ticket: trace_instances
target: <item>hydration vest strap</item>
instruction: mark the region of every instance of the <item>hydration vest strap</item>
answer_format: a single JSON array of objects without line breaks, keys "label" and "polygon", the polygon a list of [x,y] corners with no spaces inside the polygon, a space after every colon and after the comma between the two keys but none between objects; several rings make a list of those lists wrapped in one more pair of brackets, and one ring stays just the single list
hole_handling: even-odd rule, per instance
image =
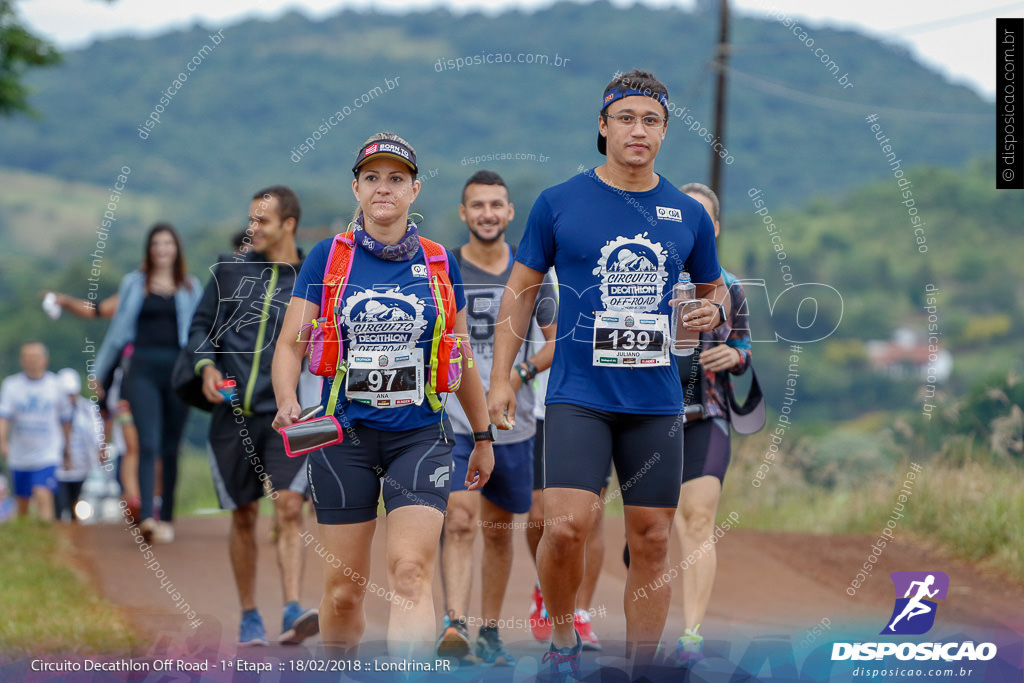
[{"label": "hydration vest strap", "polygon": [[340,390],[344,382],[344,378],[347,371],[347,365],[344,359],[339,359],[338,370],[333,380],[328,399],[328,403],[326,408],[325,415],[333,416],[337,407]]},{"label": "hydration vest strap", "polygon": [[431,274],[431,289],[437,310],[431,345],[430,363],[431,371],[431,377],[434,381],[428,382],[426,388],[426,396],[432,411],[436,412],[440,410],[442,405],[435,388],[436,380],[439,369],[439,348],[442,337],[447,332],[445,307],[440,290],[440,286],[437,275]]},{"label": "hydration vest strap", "polygon": [[[454,310],[454,292],[446,299],[442,290],[440,274],[444,273],[450,281],[447,251],[439,244],[421,236],[420,241],[428,271],[431,291],[438,314],[434,326],[430,361],[431,377],[436,379],[439,368],[439,349],[443,336],[451,331],[454,325],[454,319],[448,312],[450,306]],[[321,316],[326,319],[324,324],[333,326],[340,335],[339,314],[335,309],[342,299],[352,267],[355,247],[353,231],[337,235],[332,244],[324,274],[324,288],[321,300]],[[337,368],[329,395],[326,414],[333,416],[347,369],[346,363],[340,352],[342,345],[338,339],[339,354]],[[433,382],[428,382],[425,391],[431,409],[436,412],[443,407]]]},{"label": "hydration vest strap", "polygon": [[[321,316],[325,318],[325,324],[332,326],[340,336],[336,307],[343,298],[352,266],[354,247],[353,232],[349,231],[337,235],[332,244],[324,274],[324,287],[321,304]],[[339,337],[336,344],[337,362],[336,366],[337,370],[330,390],[325,415],[333,415],[337,407],[340,392],[347,369],[347,365],[341,351],[343,345]]]},{"label": "hydration vest strap", "polygon": [[324,285],[321,300],[321,316],[334,321],[334,314],[333,307],[342,300],[352,266],[354,248],[353,233],[349,232],[338,234],[333,242],[328,257],[324,275]]}]

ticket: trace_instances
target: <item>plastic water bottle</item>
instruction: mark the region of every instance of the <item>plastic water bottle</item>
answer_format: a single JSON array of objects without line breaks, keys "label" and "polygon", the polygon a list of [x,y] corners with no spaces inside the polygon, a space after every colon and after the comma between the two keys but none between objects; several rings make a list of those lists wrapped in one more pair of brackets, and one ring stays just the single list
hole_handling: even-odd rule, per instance
[{"label": "plastic water bottle", "polygon": [[236,394],[236,381],[232,379],[224,379],[214,385],[216,389],[223,397],[225,401],[230,402],[234,401]]},{"label": "plastic water bottle", "polygon": [[683,322],[682,316],[690,311],[700,307],[700,302],[696,298],[696,289],[687,272],[682,271],[672,290],[672,299],[682,301],[673,305],[671,320],[671,332],[672,342],[670,348],[671,353],[678,356],[690,356],[699,343],[700,332],[686,327]]}]

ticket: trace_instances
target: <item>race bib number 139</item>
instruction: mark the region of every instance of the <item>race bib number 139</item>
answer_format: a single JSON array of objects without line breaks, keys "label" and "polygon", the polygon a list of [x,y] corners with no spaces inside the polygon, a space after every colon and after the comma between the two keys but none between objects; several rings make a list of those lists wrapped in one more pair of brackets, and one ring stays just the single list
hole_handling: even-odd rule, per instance
[{"label": "race bib number 139", "polygon": [[595,313],[593,348],[593,366],[638,367],[656,367],[670,364],[667,341],[668,333],[668,316],[658,314],[642,314],[603,311]]}]

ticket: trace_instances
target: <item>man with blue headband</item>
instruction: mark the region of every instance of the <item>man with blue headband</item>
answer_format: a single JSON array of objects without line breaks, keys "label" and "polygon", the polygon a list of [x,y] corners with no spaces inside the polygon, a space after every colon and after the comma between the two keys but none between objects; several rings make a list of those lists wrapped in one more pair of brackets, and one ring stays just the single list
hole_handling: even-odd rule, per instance
[{"label": "man with blue headband", "polygon": [[605,88],[598,117],[598,149],[608,160],[542,192],[532,208],[498,317],[489,402],[492,422],[507,428],[515,413],[515,396],[508,381],[513,359],[526,332],[535,297],[545,272],[555,266],[560,284],[557,342],[546,402],[544,469],[545,529],[537,555],[541,588],[553,626],[551,646],[545,657],[553,680],[579,679],[581,642],[573,624],[575,598],[583,572],[586,535],[601,508],[599,496],[609,465],[614,464],[621,490],[631,561],[625,591],[628,655],[634,659],[634,679],[653,661],[667,616],[671,591],[668,543],[681,480],[683,398],[676,358],[669,352],[672,287],[684,270],[691,276],[702,304],[683,318],[688,329],[707,332],[723,323],[728,296],[717,258],[713,224],[703,206],[654,171],[654,162],[667,133],[667,88],[649,72],[635,70],[615,78]]}]

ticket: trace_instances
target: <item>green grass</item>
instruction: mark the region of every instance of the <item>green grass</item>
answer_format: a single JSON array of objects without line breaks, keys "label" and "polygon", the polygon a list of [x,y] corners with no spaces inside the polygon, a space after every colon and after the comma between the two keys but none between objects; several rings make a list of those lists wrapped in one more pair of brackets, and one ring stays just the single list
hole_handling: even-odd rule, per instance
[{"label": "green grass", "polygon": [[1024,494],[1020,487],[1021,469],[1011,466],[969,462],[959,467],[927,464],[920,476],[920,497],[916,491],[913,506],[908,505],[908,524],[913,530],[936,540],[962,558],[982,563],[1024,580],[1024,523]]},{"label": "green grass", "polygon": [[69,541],[62,538],[57,528],[28,519],[14,519],[2,526],[4,548],[0,558],[0,652],[15,656],[41,653],[88,654],[126,652],[141,644],[129,622],[87,582],[68,567]]},{"label": "green grass", "polygon": [[[959,558],[976,563],[1016,580],[1024,580],[1024,493],[1019,484],[1023,470],[1015,464],[993,462],[976,455],[965,462],[954,464],[936,459],[919,463],[922,469],[915,480],[897,527],[931,543],[936,543]],[[860,478],[839,478],[842,484],[832,487],[813,485],[804,480],[799,467],[802,452],[808,450],[804,443],[787,443],[759,488],[751,483],[763,457],[768,439],[760,435],[741,441],[735,450],[719,509],[720,516],[736,509],[746,527],[770,530],[836,534],[879,532],[890,518],[910,465],[907,461]],[[855,469],[859,463],[849,462],[842,467]]]},{"label": "green grass", "polygon": [[[16,657],[44,652],[63,654],[125,653],[143,644],[128,621],[93,586],[89,580],[75,572],[70,554],[69,541],[63,538],[58,526],[42,524],[33,520],[14,519],[0,527],[4,548],[0,555],[0,654]],[[181,516],[195,515],[197,511],[217,509],[218,504],[206,455],[202,450],[185,447],[180,458],[177,497],[177,510]],[[271,508],[265,504],[260,511],[267,515]]]},{"label": "green grass", "polygon": [[178,465],[179,466],[175,505],[175,515],[182,517],[195,515],[199,511],[218,510],[219,505],[213,483],[209,460],[205,451],[185,445],[182,449]]}]

